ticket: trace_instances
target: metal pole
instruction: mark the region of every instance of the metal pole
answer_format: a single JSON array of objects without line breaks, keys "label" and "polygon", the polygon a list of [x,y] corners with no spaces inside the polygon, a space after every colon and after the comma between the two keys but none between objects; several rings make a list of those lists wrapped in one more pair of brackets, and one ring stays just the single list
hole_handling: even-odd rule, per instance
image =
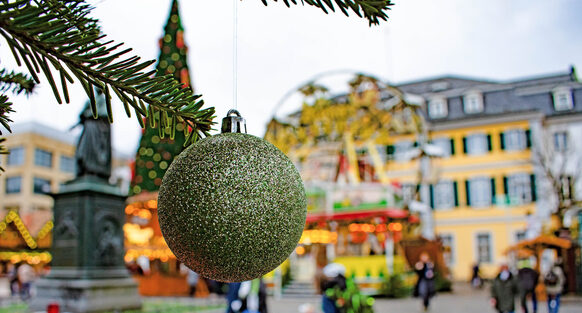
[{"label": "metal pole", "polygon": [[430,206],[430,197],[429,186],[431,167],[430,157],[423,151],[428,141],[428,134],[425,126],[423,125],[418,137],[418,142],[421,149],[420,168],[421,179],[420,200],[429,208],[428,212],[421,213],[420,217],[421,219],[421,228],[423,237],[429,240],[433,240],[436,238],[433,212]]}]

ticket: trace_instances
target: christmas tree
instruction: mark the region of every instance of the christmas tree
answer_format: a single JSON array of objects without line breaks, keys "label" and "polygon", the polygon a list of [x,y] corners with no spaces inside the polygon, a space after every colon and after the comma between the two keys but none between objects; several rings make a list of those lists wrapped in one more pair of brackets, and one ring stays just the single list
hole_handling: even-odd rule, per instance
[{"label": "christmas tree", "polygon": [[[170,136],[170,130],[163,131],[146,125],[141,138],[135,161],[134,173],[130,189],[130,195],[135,195],[145,192],[156,192],[161,184],[164,173],[174,158],[183,150],[186,139],[184,132],[183,125],[177,125],[173,140]],[[184,41],[184,30],[180,19],[178,0],[173,0],[170,13],[165,28],[165,35],[159,40],[160,52],[156,68],[156,76],[172,75],[175,79],[181,83],[183,88],[189,87],[190,79],[187,61],[187,47]]]},{"label": "christmas tree", "polygon": [[[139,256],[145,256],[151,259],[158,259],[164,262],[175,262],[175,257],[165,243],[158,223],[157,206],[158,191],[165,173],[172,161],[185,147],[186,138],[181,125],[177,125],[175,135],[171,138],[169,130],[163,131],[146,123],[136,155],[126,211],[127,224],[124,228],[127,248],[126,261],[136,260]],[[170,75],[180,82],[181,88],[190,89],[190,78],[187,60],[188,49],[184,41],[184,30],[180,17],[178,0],[172,0],[170,12],[164,30],[164,34],[159,41],[160,52],[157,62],[155,77]],[[144,241],[138,238],[144,238],[143,234],[150,232]]]}]

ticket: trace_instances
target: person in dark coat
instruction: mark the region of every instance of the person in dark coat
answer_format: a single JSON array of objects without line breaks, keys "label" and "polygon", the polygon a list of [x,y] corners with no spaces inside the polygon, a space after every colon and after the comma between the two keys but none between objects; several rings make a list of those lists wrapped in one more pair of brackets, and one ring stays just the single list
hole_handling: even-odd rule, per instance
[{"label": "person in dark coat", "polygon": [[238,293],[240,288],[241,283],[240,282],[236,282],[234,283],[229,283],[229,285],[227,295],[227,303],[228,305],[226,313],[231,313],[240,312],[243,303],[239,299]]},{"label": "person in dark coat", "polygon": [[482,281],[480,274],[480,266],[478,262],[476,263],[475,263],[472,269],[472,273],[471,284],[473,288],[481,288],[483,284]]},{"label": "person in dark coat", "polygon": [[419,261],[415,265],[415,271],[418,277],[418,280],[415,288],[416,292],[422,299],[423,307],[425,311],[429,310],[430,300],[436,293],[435,283],[435,279],[436,275],[434,263],[430,260],[430,256],[427,252],[423,252],[420,256]]},{"label": "person in dark coat", "polygon": [[339,313],[339,309],[337,307],[335,303],[334,297],[328,294],[329,290],[333,290],[337,288],[342,291],[346,290],[346,279],[341,273],[337,273],[337,276],[333,277],[326,277],[322,279],[320,289],[323,293],[322,300],[322,309],[324,313]]},{"label": "person in dark coat", "polygon": [[509,270],[507,265],[503,264],[500,268],[500,271],[494,280],[491,286],[491,303],[499,313],[515,313],[515,298],[518,293],[518,289],[517,285],[516,280],[512,274]]},{"label": "person in dark coat", "polygon": [[267,297],[266,286],[262,280],[263,279],[254,279],[256,280],[239,283],[230,283],[228,288],[227,299],[228,304],[227,313],[268,313],[267,302]]},{"label": "person in dark coat", "polygon": [[268,313],[267,300],[267,289],[266,285],[261,278],[260,282],[259,293],[259,312],[262,313]]},{"label": "person in dark coat", "polygon": [[518,270],[518,278],[517,278],[519,290],[521,307],[524,313],[528,313],[527,299],[528,295],[531,295],[532,302],[533,308],[533,312],[536,313],[537,311],[537,300],[536,296],[535,289],[538,283],[539,277],[539,273],[533,269],[526,266]]}]

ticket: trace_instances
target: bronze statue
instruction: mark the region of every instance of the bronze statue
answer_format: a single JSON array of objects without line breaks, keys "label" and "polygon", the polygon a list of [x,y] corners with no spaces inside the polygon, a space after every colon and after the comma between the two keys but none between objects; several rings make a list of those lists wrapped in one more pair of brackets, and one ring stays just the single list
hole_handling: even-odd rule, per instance
[{"label": "bronze statue", "polygon": [[111,137],[111,126],[108,120],[106,105],[104,96],[100,90],[97,90],[96,105],[99,115],[97,119],[93,118],[89,100],[80,116],[80,121],[78,125],[82,125],[83,129],[77,146],[76,153],[77,177],[88,176],[96,176],[107,180],[111,175],[111,162],[112,158]]}]

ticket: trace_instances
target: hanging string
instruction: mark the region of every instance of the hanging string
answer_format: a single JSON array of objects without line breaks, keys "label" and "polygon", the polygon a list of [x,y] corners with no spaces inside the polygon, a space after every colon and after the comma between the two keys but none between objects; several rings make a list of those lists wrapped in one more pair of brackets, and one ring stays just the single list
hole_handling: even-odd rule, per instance
[{"label": "hanging string", "polygon": [[238,109],[237,103],[238,97],[238,0],[233,0],[233,104],[235,109]]}]

